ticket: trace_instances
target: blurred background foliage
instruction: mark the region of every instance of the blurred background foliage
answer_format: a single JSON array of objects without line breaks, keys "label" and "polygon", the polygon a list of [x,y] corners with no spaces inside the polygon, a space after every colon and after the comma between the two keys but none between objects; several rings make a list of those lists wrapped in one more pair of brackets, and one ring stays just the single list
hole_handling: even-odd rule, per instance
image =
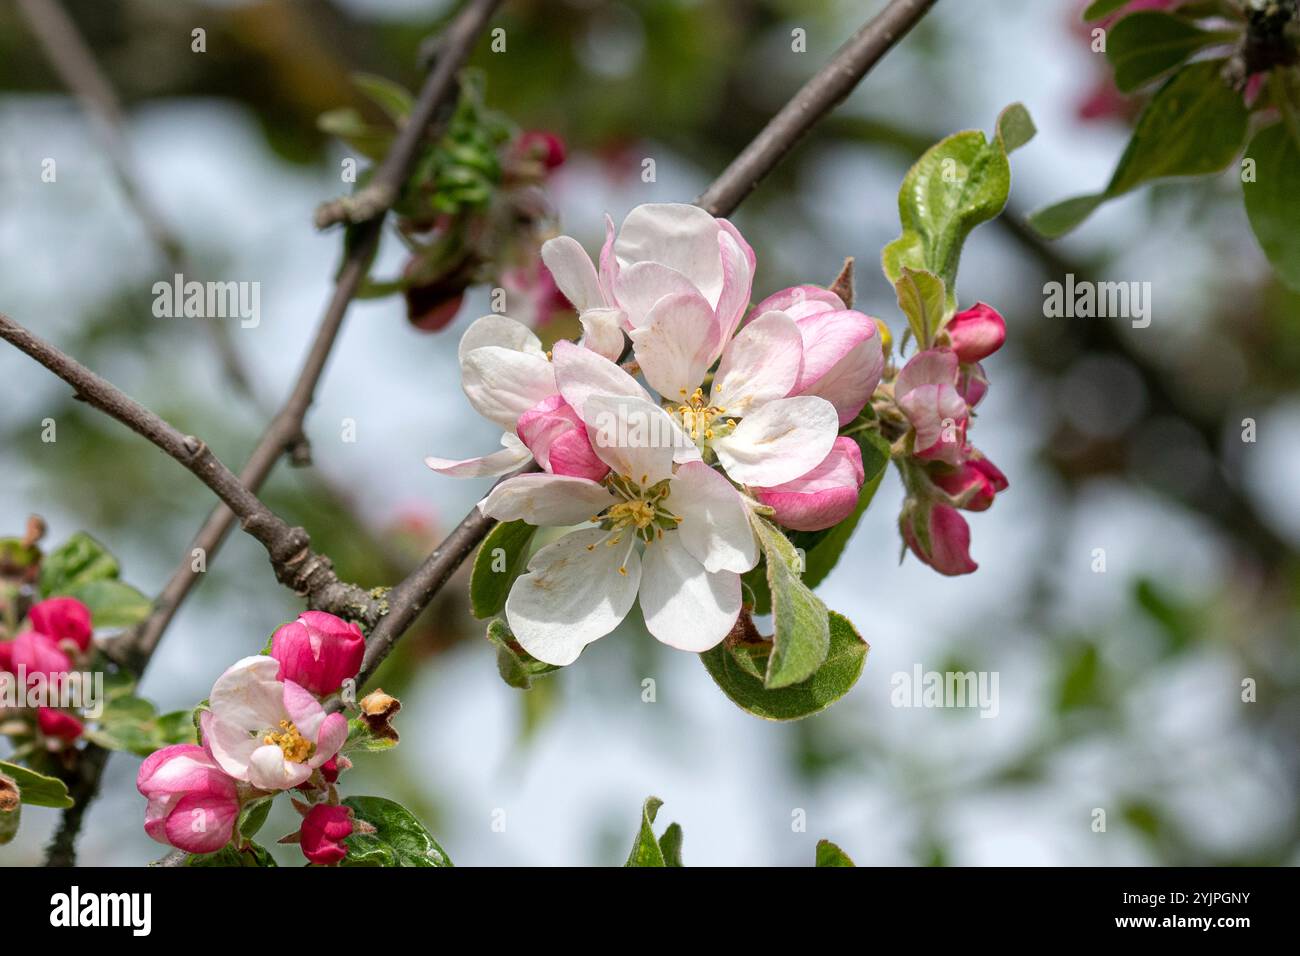
[{"label": "blurred background foliage", "polygon": [[[830,282],[846,254],[858,257],[858,305],[899,327],[889,288],[875,268],[879,248],[898,232],[894,196],[904,170],[930,142],[958,128],[987,127],[1004,104],[1023,99],[1040,125],[1040,139],[1016,156],[1012,207],[974,237],[961,278],[962,301],[989,300],[1009,319],[1009,345],[989,366],[994,385],[976,440],[1010,474],[1013,490],[973,526],[979,573],[957,582],[897,561],[897,485],[888,481],[824,594],[873,644],[861,685],[827,714],[790,726],[766,725],[730,707],[694,660],[661,648],[631,624],[566,671],[519,692],[497,681],[492,651],[455,585],[423,617],[378,680],[405,703],[396,753],[362,756],[345,789],[407,801],[459,864],[619,862],[645,794],[657,793],[686,831],[686,863],[810,863],[816,838],[831,837],[860,863],[1298,863],[1300,777],[1296,468],[1300,465],[1300,297],[1279,287],[1252,243],[1231,181],[1169,184],[1113,205],[1067,241],[1047,246],[1022,227],[1024,210],[1102,180],[1124,141],[1126,119],[1081,120],[1076,107],[1106,70],[1073,28],[1077,3],[943,0],[925,22],[746,202],[735,218],[760,255],[755,298],[793,282]],[[66,0],[125,104],[144,181],[177,224],[197,273],[263,280],[264,329],[229,333],[255,375],[251,397],[222,375],[211,341],[188,320],[155,320],[149,287],[167,273],[120,198],[90,133],[11,4],[0,10],[0,306],[240,465],[293,376],[338,259],[338,234],[311,235],[311,206],[338,193],[341,146],[316,129],[319,114],[348,105],[375,117],[348,77],[363,70],[418,88],[423,45],[449,12],[445,3],[410,0]],[[476,51],[489,105],[525,128],[556,132],[569,150],[551,190],[564,228],[594,250],[603,232],[600,217],[645,201],[690,200],[877,4],[829,0],[511,0],[493,24],[506,28],[507,52]],[[464,321],[487,310],[482,296],[443,337],[415,333],[396,298],[355,305],[309,425],[316,467],[277,470],[264,496],[361,585],[392,583],[424,555],[481,491],[421,473],[420,455],[470,453],[494,440],[458,394],[453,356]],[[212,504],[207,490],[116,424],[84,408],[23,356],[0,352],[5,529],[18,534],[28,512],[45,514],[54,540],[84,528],[114,548],[135,585],[156,592]],[[297,606],[275,583],[257,546],[235,535],[177,621],[143,687],[167,710],[194,702],[230,660],[253,651]],[[1044,318],[1043,285],[1067,276],[1153,282],[1156,319],[1147,330],[1117,320]],[[139,863],[157,853],[138,828],[133,758],[117,755],[83,841],[84,862]],[[1000,717],[891,707],[890,675],[924,669],[998,671]],[[55,814],[36,813],[0,863],[34,862]],[[39,157],[60,157],[60,190],[38,183]],[[341,415],[359,421],[359,443],[333,441]],[[58,421],[57,443],[39,441],[40,419]],[[642,158],[656,158],[658,182],[641,182]],[[207,53],[190,52],[193,28],[206,29]],[[791,52],[791,30],[806,30],[808,53]],[[401,247],[390,237],[379,262],[399,262]],[[489,825],[495,808],[509,812],[504,834]],[[1106,833],[1093,832],[1093,808],[1107,810]],[[653,707],[641,700],[646,676],[657,682]]]}]

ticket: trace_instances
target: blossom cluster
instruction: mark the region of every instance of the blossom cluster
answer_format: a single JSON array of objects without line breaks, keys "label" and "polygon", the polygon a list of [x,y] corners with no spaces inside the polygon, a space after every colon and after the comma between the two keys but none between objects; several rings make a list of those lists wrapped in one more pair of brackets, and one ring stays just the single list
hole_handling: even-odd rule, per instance
[{"label": "blossom cluster", "polygon": [[365,641],[357,625],[321,611],[307,611],[275,631],[268,656],[249,656],[235,663],[217,679],[205,706],[199,712],[200,744],[178,744],[158,750],[142,762],[136,787],[148,801],[144,829],[155,840],[195,854],[216,852],[238,837],[237,826],[242,808],[284,791],[296,791],[304,799],[293,801],[304,817],[301,831],[293,837],[310,863],[337,864],[347,852],[342,841],[354,830],[349,809],[339,804],[334,784],[350,763],[341,751],[349,735],[349,720],[341,713],[327,711],[321,699],[335,693],[360,671]]},{"label": "blossom cluster", "polygon": [[[0,642],[0,679],[13,689],[15,697],[24,702],[30,698],[40,698],[34,710],[36,728],[46,748],[53,751],[67,748],[82,736],[86,727],[74,706],[61,706],[61,702],[81,700],[80,688],[72,686],[92,650],[92,614],[83,602],[71,597],[62,596],[47,599],[32,605],[27,616],[27,625],[12,640]],[[0,699],[0,710],[6,705]]]},{"label": "blossom cluster", "polygon": [[572,529],[536,552],[510,591],[504,610],[515,639],[535,658],[555,666],[572,663],[587,644],[613,631],[638,601],[650,634],[669,646],[700,653],[714,646],[733,628],[742,606],[741,576],[761,559],[752,521],[760,514],[789,529],[812,531],[830,528],[852,514],[865,476],[860,447],[841,432],[872,400],[885,364],[879,324],[826,289],[805,285],[782,290],[750,307],[756,256],[734,225],[689,204],[650,204],[634,208],[618,230],[607,217],[604,245],[595,264],[575,239],[561,235],[542,246],[542,259],[581,319],[582,342],[558,341],[549,353],[529,328],[503,315],[485,315],[468,328],[458,348],[464,392],[476,411],[503,429],[502,450],[473,460],[426,459],[435,472],[458,477],[497,476],[534,463],[540,471],[507,478],[479,503],[483,513],[498,520]]}]

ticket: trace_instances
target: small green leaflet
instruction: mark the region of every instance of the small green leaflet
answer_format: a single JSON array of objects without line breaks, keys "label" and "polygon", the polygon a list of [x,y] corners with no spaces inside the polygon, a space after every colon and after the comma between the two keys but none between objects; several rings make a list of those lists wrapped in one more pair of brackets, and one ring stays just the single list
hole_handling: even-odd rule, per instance
[{"label": "small green leaflet", "polygon": [[815,867],[855,867],[856,865],[853,861],[839,846],[827,839],[822,839],[816,845]]},{"label": "small green leaflet", "polygon": [[764,681],[768,688],[777,689],[801,682],[816,672],[826,659],[830,642],[826,606],[800,579],[803,557],[786,536],[767,519],[754,515],[751,520],[763,552],[774,618],[774,645],[770,655]]},{"label": "small green leaflet", "polygon": [[509,686],[524,690],[530,689],[534,678],[547,675],[561,668],[539,661],[522,648],[515,638],[506,621],[498,619],[489,623],[487,630],[487,637],[497,648],[497,662],[500,675]]},{"label": "small green leaflet", "polygon": [[42,774],[20,765],[0,760],[0,774],[10,778],[17,786],[22,804],[59,809],[68,809],[75,803],[69,795],[66,784],[60,779]]},{"label": "small green leaflet", "polygon": [[277,867],[276,862],[265,848],[255,843],[250,843],[243,849],[237,849],[232,845],[228,845],[220,850],[209,854],[191,854],[186,857],[185,867],[240,867],[263,868]]},{"label": "small green leaflet", "polygon": [[484,619],[496,616],[503,611],[512,585],[526,567],[530,545],[536,532],[535,527],[521,520],[497,524],[485,538],[474,559],[469,588],[472,611],[477,618]]},{"label": "small green leaflet", "polygon": [[1300,133],[1285,122],[1262,129],[1254,138],[1246,152],[1246,158],[1255,161],[1254,179],[1243,183],[1244,200],[1250,223],[1257,239],[1281,280],[1293,290],[1300,291]]},{"label": "small green leaflet", "polygon": [[671,824],[660,838],[655,837],[653,827],[657,814],[664,802],[660,799],[651,795],[644,802],[641,822],[625,867],[681,867],[683,834],[681,827],[676,823]]},{"label": "small green leaflet", "polygon": [[701,656],[706,669],[727,697],[740,708],[759,718],[778,721],[797,720],[820,712],[845,695],[860,678],[869,648],[848,620],[835,612],[829,612],[830,648],[825,662],[811,677],[798,684],[773,690],[764,686],[763,677],[767,669],[772,646],[769,641],[749,637],[742,639],[729,638]]},{"label": "small green leaflet", "polygon": [[1116,84],[1122,92],[1130,93],[1181,64],[1193,53],[1206,46],[1228,42],[1235,38],[1235,33],[1203,30],[1183,19],[1164,12],[1142,11],[1127,16],[1108,31],[1106,55],[1113,69]]},{"label": "small green leaflet", "polygon": [[934,343],[935,338],[945,325],[950,315],[947,309],[948,303],[944,281],[933,273],[903,266],[895,287],[898,304],[906,317],[913,336],[921,349],[929,349]]},{"label": "small green leaflet", "polygon": [[449,867],[453,865],[446,853],[411,812],[394,801],[374,796],[355,796],[344,799],[343,803],[354,811],[355,819],[363,820],[377,829],[375,833],[361,833],[356,831],[344,841],[348,852],[340,865],[347,867],[370,866],[403,867]]}]

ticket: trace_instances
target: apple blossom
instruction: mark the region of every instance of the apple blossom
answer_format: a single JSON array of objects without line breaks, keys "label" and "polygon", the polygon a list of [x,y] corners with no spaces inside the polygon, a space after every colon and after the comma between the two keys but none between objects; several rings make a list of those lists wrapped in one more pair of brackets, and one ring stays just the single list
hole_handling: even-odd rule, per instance
[{"label": "apple blossom", "polygon": [[949,349],[935,348],[916,353],[898,375],[894,384],[894,399],[915,430],[914,454],[918,459],[942,461],[955,466],[963,460],[969,409],[957,389],[959,377],[959,364],[957,354]]},{"label": "apple blossom", "polygon": [[90,643],[92,630],[90,610],[80,601],[71,597],[53,597],[37,603],[31,607],[28,616],[34,630],[51,638],[57,644],[66,640],[72,642],[80,651],[86,651]]},{"label": "apple blossom", "polygon": [[616,235],[612,220],[606,217],[606,237],[597,268],[577,241],[565,235],[545,242],[541,255],[559,287],[578,312],[584,329],[584,345],[611,360],[618,360],[623,350],[623,332],[640,329],[660,300],[669,295],[685,296],[695,309],[713,314],[720,333],[718,347],[732,336],[748,306],[755,264],[754,252],[731,223],[691,204],[644,204],[631,210]]},{"label": "apple blossom", "polygon": [[41,731],[45,736],[66,741],[73,741],[79,738],[84,732],[84,725],[81,720],[72,715],[57,709],[46,707],[40,707],[37,713],[37,720]]},{"label": "apple blossom", "polygon": [[281,664],[271,657],[251,656],[239,660],[218,678],[209,697],[209,709],[201,713],[202,740],[209,754],[225,772],[262,790],[288,790],[306,781],[314,770],[336,755],[348,736],[347,719],[340,713],[327,714],[317,699],[307,690],[291,681],[277,679]]},{"label": "apple blossom", "polygon": [[794,320],[802,339],[802,366],[790,396],[812,395],[828,399],[835,407],[841,427],[853,420],[871,398],[880,380],[884,366],[883,338],[876,320],[862,313],[847,308],[838,295],[820,287],[805,285],[783,290],[764,300],[751,313],[758,317],[770,311],[784,312]]},{"label": "apple blossom", "polygon": [[305,611],[296,620],[278,628],[273,636],[270,656],[280,663],[278,679],[293,682],[319,696],[336,692],[346,678],[355,677],[360,668],[365,648],[364,638],[358,625],[322,611]]},{"label": "apple blossom", "polygon": [[[965,520],[956,509],[946,504],[934,503],[928,508],[915,508],[905,512],[901,522],[902,533],[907,544],[916,556],[942,574],[952,576],[973,573],[979,567],[969,555],[970,529]],[[918,527],[918,522],[926,522]]]},{"label": "apple blossom", "polygon": [[208,853],[218,851],[231,840],[240,808],[236,781],[224,772],[203,748],[188,743],[166,747],[145,758],[137,776],[137,790],[148,799],[144,829],[154,840],[191,853]]},{"label": "apple blossom", "polygon": [[1006,335],[1005,321],[999,313],[984,303],[977,303],[974,307],[953,316],[945,328],[951,347],[962,364],[977,362],[996,352],[1004,343]]},{"label": "apple blossom", "polygon": [[305,814],[300,831],[300,846],[304,855],[311,863],[319,865],[334,865],[344,859],[348,850],[343,841],[353,833],[352,812],[347,806],[324,804],[316,804]]},{"label": "apple blossom", "polygon": [[[583,475],[592,460],[578,447],[586,438],[581,428],[561,440],[561,447],[552,462],[551,444],[561,437],[560,420],[566,417],[557,400],[555,372],[535,333],[507,316],[491,314],[477,320],[466,330],[459,347],[462,387],[472,406],[484,417],[505,429],[501,442],[503,450],[483,457],[461,460],[426,457],[425,464],[438,473],[454,477],[498,476],[518,469],[535,457],[547,469],[574,467]],[[548,415],[550,427],[543,427],[539,419]]]},{"label": "apple blossom", "polygon": [[823,462],[806,474],[776,487],[751,489],[759,502],[774,509],[774,521],[792,530],[815,531],[831,527],[848,517],[854,510],[865,477],[860,448],[852,438],[841,436],[835,440],[834,446]]},{"label": "apple blossom", "polygon": [[[639,598],[648,630],[663,644],[699,653],[716,645],[732,628],[741,608],[740,574],[758,563],[758,551],[744,498],[721,474],[698,459],[674,466],[670,443],[596,444],[611,473],[602,483],[571,476],[523,475],[499,483],[479,505],[484,514],[504,521],[521,519],[536,525],[564,527],[590,521],[594,526],[570,532],[537,552],[511,590],[505,605],[506,618],[518,642],[537,659],[560,667],[573,662],[586,645],[614,630]],[[660,419],[663,410],[643,397],[591,395],[581,404],[588,426],[607,416],[643,425]]]},{"label": "apple blossom", "polygon": [[980,457],[972,457],[962,464],[956,471],[931,475],[931,479],[935,485],[957,500],[958,506],[970,511],[983,511],[991,507],[996,494],[1007,489],[1008,482],[1004,474],[988,459]]},{"label": "apple blossom", "polygon": [[60,649],[52,638],[35,631],[26,631],[18,635],[12,643],[10,649],[11,668],[16,672],[23,667],[29,678],[39,674],[53,680],[66,673],[72,668],[72,663],[67,654]]}]

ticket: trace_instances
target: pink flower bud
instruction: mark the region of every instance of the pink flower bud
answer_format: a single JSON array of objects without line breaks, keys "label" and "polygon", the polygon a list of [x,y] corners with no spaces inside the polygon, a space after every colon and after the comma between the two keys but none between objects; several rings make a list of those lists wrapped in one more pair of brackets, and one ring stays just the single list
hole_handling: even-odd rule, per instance
[{"label": "pink flower bud", "polygon": [[183,743],[163,748],[146,758],[137,775],[137,789],[148,801],[144,829],[154,840],[191,853],[209,853],[221,849],[230,841],[240,809],[236,782],[221,770],[203,748]]},{"label": "pink flower bud", "polygon": [[73,667],[69,657],[60,649],[52,638],[35,631],[28,631],[18,635],[11,645],[11,666],[16,673],[19,668],[24,668],[28,677],[40,674],[52,680],[68,672]]},{"label": "pink flower bud", "polygon": [[956,499],[965,498],[965,503],[961,505],[966,511],[985,511],[992,505],[995,495],[1008,487],[1008,482],[1004,474],[989,460],[982,458],[973,458],[963,463],[955,472],[932,476],[933,483]]},{"label": "pink flower bud", "polygon": [[997,351],[1004,343],[1006,336],[1005,321],[999,313],[984,303],[977,303],[973,308],[955,315],[947,325],[946,330],[953,349],[962,363],[978,362]]},{"label": "pink flower bud", "polygon": [[42,706],[38,711],[38,723],[41,731],[45,736],[70,741],[75,741],[84,733],[84,724],[77,718],[63,711]]},{"label": "pink flower bud", "polygon": [[331,694],[340,688],[344,680],[355,676],[360,669],[365,647],[364,637],[358,625],[322,611],[305,611],[295,621],[281,626],[273,635],[271,655],[280,665],[277,680],[292,682],[317,695]]},{"label": "pink flower bud", "polygon": [[864,470],[859,445],[851,438],[841,436],[836,439],[831,451],[820,465],[799,478],[775,487],[752,489],[760,502],[774,509],[776,522],[792,530],[815,531],[831,527],[849,516],[855,508],[864,478]]},{"label": "pink flower bud", "polygon": [[338,805],[316,804],[307,814],[302,822],[300,845],[304,856],[312,863],[319,865],[334,865],[341,861],[348,853],[343,841],[354,832],[350,808]]},{"label": "pink flower bud", "polygon": [[0,673],[12,673],[14,668],[12,659],[13,649],[13,642],[0,642]]},{"label": "pink flower bud", "polygon": [[989,384],[982,366],[977,362],[961,366],[956,389],[969,408],[975,408],[988,392]]},{"label": "pink flower bud", "polygon": [[352,768],[352,763],[346,756],[340,755],[336,755],[327,761],[319,768],[325,781],[330,784],[336,783],[341,773],[346,770]]},{"label": "pink flower bud", "polygon": [[947,349],[931,349],[916,353],[899,373],[895,382],[895,400],[915,430],[914,454],[918,459],[942,461],[956,467],[964,460],[969,410],[957,389],[959,367],[956,353]]},{"label": "pink flower bud", "polygon": [[[935,504],[929,509],[928,516],[923,510],[904,516],[901,525],[906,543],[916,556],[941,574],[953,576],[974,572],[978,566],[969,555],[970,535],[969,526],[956,509],[942,504]],[[928,520],[928,549],[923,545],[922,537],[914,526],[915,522]]]},{"label": "pink flower bud", "polygon": [[591,445],[585,425],[573,408],[566,403],[562,396],[557,394],[544,399],[521,415],[516,426],[517,434],[545,470],[557,475],[587,478],[594,481],[600,481],[610,469],[596,454]]},{"label": "pink flower bud", "polygon": [[538,159],[548,171],[559,166],[566,160],[566,148],[562,139],[552,132],[541,130],[529,130],[521,134],[514,147],[518,155]]},{"label": "pink flower bud", "polygon": [[92,630],[90,610],[83,603],[72,597],[54,597],[36,604],[29,610],[29,618],[33,629],[53,639],[56,644],[70,639],[83,652],[89,648]]}]

